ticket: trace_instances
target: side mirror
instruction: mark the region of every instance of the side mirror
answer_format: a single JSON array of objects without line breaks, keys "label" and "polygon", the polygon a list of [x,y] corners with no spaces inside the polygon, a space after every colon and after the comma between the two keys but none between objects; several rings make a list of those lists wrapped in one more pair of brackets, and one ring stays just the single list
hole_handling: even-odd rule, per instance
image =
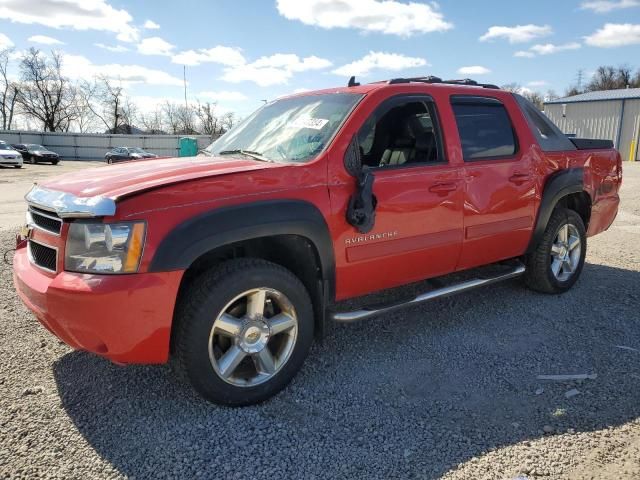
[{"label": "side mirror", "polygon": [[358,140],[355,134],[345,153],[344,162],[346,170],[356,179],[356,192],[351,196],[346,214],[346,218],[347,222],[355,227],[360,233],[364,234],[370,232],[373,228],[375,224],[375,211],[377,204],[377,200],[373,192],[373,186],[375,178],[373,173],[368,166],[363,166],[362,163],[361,153]]}]

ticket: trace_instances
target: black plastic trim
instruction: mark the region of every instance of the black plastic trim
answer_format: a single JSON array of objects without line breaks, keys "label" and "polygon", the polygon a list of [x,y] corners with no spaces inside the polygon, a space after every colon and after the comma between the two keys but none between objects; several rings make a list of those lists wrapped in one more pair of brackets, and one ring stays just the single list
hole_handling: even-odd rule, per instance
[{"label": "black plastic trim", "polygon": [[299,200],[271,200],[229,207],[225,207],[207,212],[185,221],[173,229],[161,242],[151,262],[149,271],[153,272],[179,270],[187,269],[197,258],[216,248],[246,240],[279,235],[298,235],[306,238],[316,247],[321,265],[323,279],[329,284],[329,298],[335,298],[335,260],[332,240],[326,223],[322,214],[313,204]]},{"label": "black plastic trim", "polygon": [[603,149],[613,149],[614,147],[613,141],[609,140],[596,139],[574,138],[568,138],[578,150]]},{"label": "black plastic trim", "polygon": [[555,207],[562,197],[575,193],[579,193],[584,191],[584,185],[583,178],[584,172],[582,167],[562,170],[551,175],[545,185],[535,227],[526,253],[534,251],[543,236],[549,220]]}]

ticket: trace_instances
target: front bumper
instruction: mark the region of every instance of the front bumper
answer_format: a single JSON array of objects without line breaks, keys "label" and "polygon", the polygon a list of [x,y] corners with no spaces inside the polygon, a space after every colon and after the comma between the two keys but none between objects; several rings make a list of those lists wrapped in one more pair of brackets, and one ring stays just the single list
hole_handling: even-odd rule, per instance
[{"label": "front bumper", "polygon": [[14,158],[13,159],[0,157],[0,165],[8,165],[10,166],[23,165],[23,161],[22,157]]},{"label": "front bumper", "polygon": [[183,271],[118,275],[96,275],[61,272],[55,274],[42,271],[29,262],[27,249],[23,247],[16,250],[13,263],[14,284],[21,299],[47,329],[71,347],[100,355],[118,363],[164,363],[168,360],[171,326],[174,308]]}]

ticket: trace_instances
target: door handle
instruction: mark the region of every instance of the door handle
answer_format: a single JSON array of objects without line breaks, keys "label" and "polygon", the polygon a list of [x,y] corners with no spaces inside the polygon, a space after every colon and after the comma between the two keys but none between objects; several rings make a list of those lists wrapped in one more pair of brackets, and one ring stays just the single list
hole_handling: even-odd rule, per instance
[{"label": "door handle", "polygon": [[530,180],[530,176],[527,174],[523,174],[517,173],[513,175],[509,178],[510,182],[515,184],[518,185],[522,184]]},{"label": "door handle", "polygon": [[433,185],[429,187],[429,191],[441,195],[445,195],[456,190],[457,190],[457,184],[453,183],[439,183]]}]

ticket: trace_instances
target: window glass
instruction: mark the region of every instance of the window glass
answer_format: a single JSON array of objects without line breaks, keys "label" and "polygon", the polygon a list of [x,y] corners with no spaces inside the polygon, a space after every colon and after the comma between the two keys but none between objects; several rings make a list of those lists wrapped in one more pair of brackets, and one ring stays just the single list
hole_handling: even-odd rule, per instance
[{"label": "window glass", "polygon": [[497,157],[505,157],[514,155],[517,149],[512,125],[505,108],[500,102],[474,103],[470,101],[454,101],[452,106],[455,115],[463,152],[464,160],[474,160]]},{"label": "window glass", "polygon": [[204,154],[220,155],[231,154],[243,155],[243,150],[273,162],[308,162],[315,158],[329,143],[346,118],[361,99],[363,95],[352,93],[333,93],[316,95],[299,96],[277,100],[262,107],[244,121],[226,133],[205,149]]},{"label": "window glass", "polygon": [[362,164],[372,167],[395,167],[403,165],[431,163],[437,163],[443,159],[440,153],[438,132],[434,125],[438,123],[433,120],[435,113],[431,102],[413,101],[408,100],[404,102],[397,102],[395,106],[388,108],[382,107],[369,117],[358,132],[358,138],[362,160]]},{"label": "window glass", "polygon": [[552,121],[541,112],[529,101],[520,95],[514,94],[515,97],[525,117],[532,132],[536,138],[543,151],[557,151],[576,150],[575,146],[557,127]]}]

